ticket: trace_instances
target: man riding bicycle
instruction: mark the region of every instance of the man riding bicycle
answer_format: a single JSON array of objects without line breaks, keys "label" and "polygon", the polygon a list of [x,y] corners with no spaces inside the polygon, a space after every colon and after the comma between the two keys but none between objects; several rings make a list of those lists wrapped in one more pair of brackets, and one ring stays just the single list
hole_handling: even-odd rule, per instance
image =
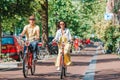
[{"label": "man riding bicycle", "polygon": [[[33,15],[29,17],[29,24],[25,26],[21,34],[20,35],[21,37],[25,35],[26,35],[26,40],[30,42],[30,46],[32,46],[33,56],[34,54],[34,60],[36,60],[37,52],[37,46],[40,34],[39,35],[40,31],[39,26],[35,24],[35,16]],[[24,52],[25,54],[26,47],[24,47]]]}]

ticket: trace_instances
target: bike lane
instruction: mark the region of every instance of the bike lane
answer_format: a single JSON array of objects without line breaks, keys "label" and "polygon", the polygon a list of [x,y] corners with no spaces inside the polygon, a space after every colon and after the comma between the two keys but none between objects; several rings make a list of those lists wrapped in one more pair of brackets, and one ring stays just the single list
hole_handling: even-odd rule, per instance
[{"label": "bike lane", "polygon": [[119,60],[118,55],[114,54],[98,54],[96,61],[97,60],[95,72],[95,75],[94,80],[120,80],[120,58]]},{"label": "bike lane", "polygon": [[[31,76],[31,75],[26,79],[23,76],[22,71],[22,67],[18,68],[8,69],[4,70],[0,70],[0,80],[58,80],[60,79],[60,72],[56,70],[56,67],[54,66],[55,58],[50,58],[52,59],[49,59],[41,61],[38,62],[36,67],[36,71],[35,75]],[[93,53],[94,52],[87,51],[87,52],[85,51],[83,52],[80,53],[82,54],[71,54],[72,65],[68,67],[67,72],[67,77],[63,80],[81,80],[83,78],[84,74],[87,69],[91,59],[93,56],[92,52]]]},{"label": "bike lane", "polygon": [[[66,80],[81,80],[83,78],[84,74],[84,73],[88,67],[89,64],[92,57],[93,57],[93,53],[92,55],[90,54],[85,55],[87,54],[71,54],[72,65],[67,68],[67,77],[63,79]],[[36,73],[38,73],[34,76],[39,77],[39,80],[59,80],[60,78],[60,71],[57,71],[55,65],[54,67],[55,58],[53,59],[48,60],[46,61],[41,62],[43,63],[39,63],[37,64],[41,66],[37,66],[40,67],[36,69],[38,69]]]}]

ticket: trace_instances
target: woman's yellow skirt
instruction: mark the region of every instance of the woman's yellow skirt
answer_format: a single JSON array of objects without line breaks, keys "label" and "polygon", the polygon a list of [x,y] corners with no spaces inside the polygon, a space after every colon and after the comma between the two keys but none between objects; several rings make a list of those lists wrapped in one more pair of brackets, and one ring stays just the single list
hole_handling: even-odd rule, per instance
[{"label": "woman's yellow skirt", "polygon": [[[67,43],[65,43],[64,50],[64,62],[66,66],[67,64],[67,66],[71,64],[71,59],[70,54],[71,44]],[[60,66],[60,61],[62,49],[62,47],[59,43],[58,45],[59,51],[58,55],[56,59],[55,66]]]}]

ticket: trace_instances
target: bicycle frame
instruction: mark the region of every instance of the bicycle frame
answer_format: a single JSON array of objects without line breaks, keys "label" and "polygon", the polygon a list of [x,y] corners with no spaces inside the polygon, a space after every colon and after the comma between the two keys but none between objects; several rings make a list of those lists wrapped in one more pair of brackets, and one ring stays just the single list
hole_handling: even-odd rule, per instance
[{"label": "bicycle frame", "polygon": [[31,69],[31,74],[33,75],[35,72],[35,61],[33,59],[33,55],[30,49],[30,42],[25,41],[27,42],[25,42],[26,49],[24,54],[23,63],[23,74],[26,79],[28,75],[28,70]]},{"label": "bicycle frame", "polygon": [[64,46],[65,46],[63,42],[62,44],[62,48],[61,57],[60,64],[61,66],[65,66],[64,59]]},{"label": "bicycle frame", "polygon": [[65,46],[63,41],[62,46],[62,50],[61,55],[60,64],[61,70],[60,79],[63,79],[63,76],[66,77],[66,66],[64,60],[64,48]]},{"label": "bicycle frame", "polygon": [[47,55],[48,58],[50,54],[48,50],[48,45],[44,46],[46,47],[40,46],[39,42],[38,44],[38,47],[37,58],[43,60],[41,59],[45,59]]}]

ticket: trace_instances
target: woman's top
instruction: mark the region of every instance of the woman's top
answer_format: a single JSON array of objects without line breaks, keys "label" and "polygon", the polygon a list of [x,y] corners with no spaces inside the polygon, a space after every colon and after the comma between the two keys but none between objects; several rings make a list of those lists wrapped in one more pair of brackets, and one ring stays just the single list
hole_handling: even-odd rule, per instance
[{"label": "woman's top", "polygon": [[64,32],[63,33],[63,34],[62,35],[62,30],[61,29],[57,30],[56,35],[54,39],[58,41],[60,41],[60,39],[62,36],[64,34],[64,35],[67,39],[67,41],[70,41],[72,39],[69,29],[65,28]]}]

